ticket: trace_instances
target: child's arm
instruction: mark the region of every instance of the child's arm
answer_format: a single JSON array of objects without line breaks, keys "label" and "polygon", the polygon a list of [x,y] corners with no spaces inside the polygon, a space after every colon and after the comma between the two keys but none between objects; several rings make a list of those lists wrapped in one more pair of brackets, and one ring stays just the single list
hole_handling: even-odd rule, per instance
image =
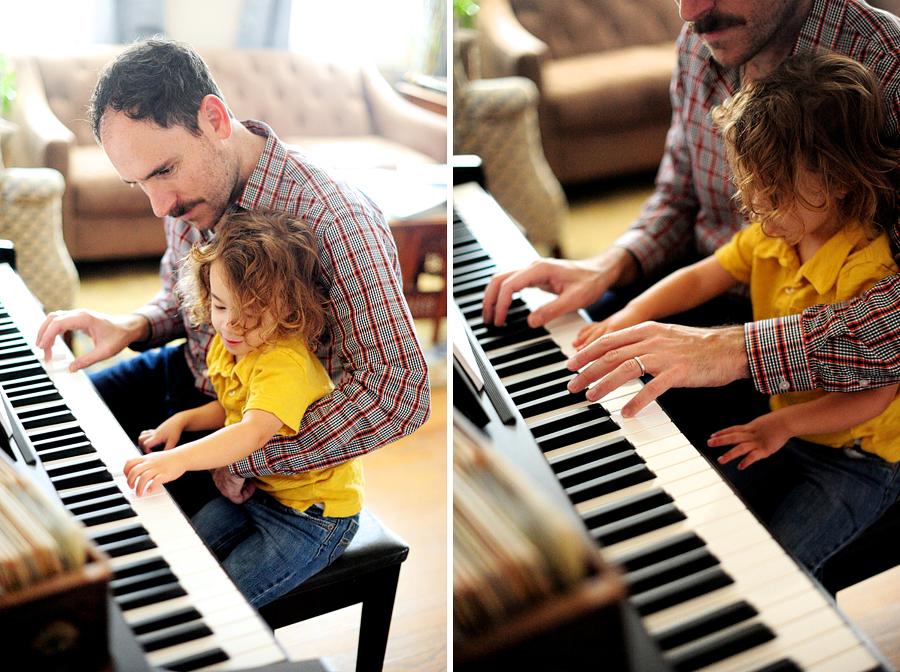
[{"label": "child's arm", "polygon": [[214,400],[205,405],[176,413],[155,429],[141,432],[138,442],[140,447],[145,453],[155,446],[164,444],[164,450],[168,450],[174,447],[184,431],[193,431],[214,430],[224,427],[225,417],[225,409],[218,400]]},{"label": "child's arm", "polygon": [[719,262],[714,254],[703,260],[681,269],[664,278],[633,299],[622,309],[603,321],[586,326],[581,330],[573,343],[574,347],[582,347],[604,334],[648,321],[658,319],[694,308],[722,294],[738,282]]},{"label": "child's arm", "polygon": [[193,471],[223,467],[245,458],[266,444],[283,426],[282,420],[268,411],[252,409],[245,412],[241,422],[230,425],[200,439],[165,451],[153,453],[127,461],[123,469],[129,485],[139,495],[155,492],[160,485],[180,477],[186,471]]},{"label": "child's arm", "polygon": [[743,469],[755,462],[771,455],[781,448],[791,437],[830,433],[844,430],[872,419],[885,411],[895,397],[898,386],[893,385],[859,392],[845,393],[829,393],[813,401],[786,407],[759,417],[744,425],[730,427],[714,433],[707,443],[711,447],[730,445],[736,446],[717,459],[721,465],[739,457],[746,456],[737,467]]}]

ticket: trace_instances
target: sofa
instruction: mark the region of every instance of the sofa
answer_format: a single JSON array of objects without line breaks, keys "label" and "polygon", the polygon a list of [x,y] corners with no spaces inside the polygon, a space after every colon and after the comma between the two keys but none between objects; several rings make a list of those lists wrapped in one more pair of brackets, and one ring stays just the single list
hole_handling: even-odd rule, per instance
[{"label": "sofa", "polygon": [[[238,119],[257,119],[269,124],[283,141],[300,147],[313,161],[336,168],[392,168],[405,163],[447,163],[447,118],[416,106],[399,96],[371,64],[326,61],[290,51],[211,49],[198,50],[207,62],[233,115]],[[20,55],[13,59],[19,92],[8,117],[21,128],[7,143],[4,158],[7,166],[54,168],[62,174],[66,188],[63,197],[63,234],[69,253],[76,262],[159,256],[165,249],[163,230],[142,190],[124,185],[94,138],[85,114],[99,69],[123,46],[91,45],[49,54]]]},{"label": "sofa", "polygon": [[675,41],[683,23],[673,0],[563,0],[551,3],[543,0],[481,0],[476,20],[477,38],[482,77],[522,76],[534,81],[539,93],[538,116],[544,154],[557,179],[565,186],[616,176],[656,170],[663,153],[665,138],[671,119],[669,85],[676,62]]}]

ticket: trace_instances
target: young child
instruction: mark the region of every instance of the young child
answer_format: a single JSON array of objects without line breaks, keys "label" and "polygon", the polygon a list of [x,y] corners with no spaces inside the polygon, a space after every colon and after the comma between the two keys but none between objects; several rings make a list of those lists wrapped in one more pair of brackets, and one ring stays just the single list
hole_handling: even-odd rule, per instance
[{"label": "young child", "polygon": [[[303,222],[282,213],[241,212],[225,216],[218,224],[213,242],[193,249],[183,263],[179,289],[192,322],[211,324],[216,333],[207,356],[208,374],[218,398],[203,406],[175,414],[155,429],[143,432],[138,442],[145,451],[162,444],[165,449],[129,460],[123,468],[129,484],[140,497],[189,471],[224,467],[250,456],[276,435],[296,435],[307,406],[333,391],[333,383],[315,355],[316,341],[326,324],[328,302],[317,285],[320,270],[313,232]],[[252,605],[258,607],[289,591],[339,557],[355,533],[363,501],[363,475],[359,458],[332,468],[298,474],[256,477],[249,498],[239,505],[220,495],[192,517],[192,523]],[[182,432],[216,430],[202,438],[177,446]]]},{"label": "young child", "polygon": [[[755,321],[799,313],[810,305],[839,303],[860,295],[885,277],[899,272],[882,225],[893,221],[900,152],[883,144],[881,94],[868,69],[846,57],[820,53],[792,56],[771,76],[746,85],[733,98],[713,110],[713,119],[722,134],[743,211],[753,222],[712,256],[663,279],[606,320],[583,329],[577,341],[583,345],[607,332],[681,313],[726,292],[739,283],[748,283]],[[770,397],[770,412],[744,425],[717,431],[708,442],[710,447],[735,446],[718,459],[722,465],[740,457],[739,471],[790,446],[792,462],[780,464],[798,480],[787,488],[788,496],[762,517],[771,515],[770,530],[815,573],[827,557],[880,515],[898,496],[895,464],[900,458],[900,403],[895,399],[897,384],[853,393],[799,392]],[[753,505],[755,487],[770,498],[776,487],[748,476],[773,473],[769,470],[751,469],[745,482],[735,469],[724,471]],[[800,531],[802,516],[828,521],[829,530]]]}]

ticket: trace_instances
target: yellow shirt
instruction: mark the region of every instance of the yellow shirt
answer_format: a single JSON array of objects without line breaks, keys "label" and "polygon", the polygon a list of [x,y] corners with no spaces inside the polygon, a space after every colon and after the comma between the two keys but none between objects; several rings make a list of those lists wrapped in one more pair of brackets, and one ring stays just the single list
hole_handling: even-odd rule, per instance
[{"label": "yellow shirt", "polygon": [[[213,338],[207,357],[209,378],[226,412],[226,426],[241,421],[244,412],[252,409],[268,411],[280,419],[284,425],[277,434],[289,436],[297,434],[303,416],[310,404],[330,393],[335,387],[319,360],[298,340],[289,340],[249,353],[236,364],[233,356],[225,349],[218,335]],[[260,476],[256,478],[257,485],[284,505],[301,511],[318,502],[324,503],[324,515],[332,517],[348,517],[360,512],[363,505],[363,478],[361,461],[357,458],[334,467],[291,475]]]},{"label": "yellow shirt", "polygon": [[[892,256],[886,234],[871,241],[867,239],[861,226],[846,227],[833,236],[802,266],[795,249],[779,239],[766,236],[757,223],[738,233],[716,252],[717,260],[739,281],[749,285],[755,321],[797,314],[812,305],[838,303],[858,296],[885,277],[899,272]],[[886,411],[872,420],[842,432],[801,437],[807,440],[834,447],[857,446],[890,462],[900,461],[900,402],[896,397]],[[769,401],[772,410],[812,400],[826,394],[822,389],[771,396]]]}]

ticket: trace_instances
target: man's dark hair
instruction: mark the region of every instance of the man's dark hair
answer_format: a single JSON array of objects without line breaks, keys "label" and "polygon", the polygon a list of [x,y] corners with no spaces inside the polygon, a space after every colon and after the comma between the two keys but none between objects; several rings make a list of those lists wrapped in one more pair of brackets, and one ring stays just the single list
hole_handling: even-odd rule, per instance
[{"label": "man's dark hair", "polygon": [[131,45],[103,68],[92,96],[88,115],[96,140],[100,142],[100,122],[107,109],[120,112],[135,120],[150,119],[163,129],[181,125],[194,135],[199,135],[198,114],[203,97],[211,94],[224,99],[206,64],[191,46],[177,41],[157,39],[148,39]]}]

